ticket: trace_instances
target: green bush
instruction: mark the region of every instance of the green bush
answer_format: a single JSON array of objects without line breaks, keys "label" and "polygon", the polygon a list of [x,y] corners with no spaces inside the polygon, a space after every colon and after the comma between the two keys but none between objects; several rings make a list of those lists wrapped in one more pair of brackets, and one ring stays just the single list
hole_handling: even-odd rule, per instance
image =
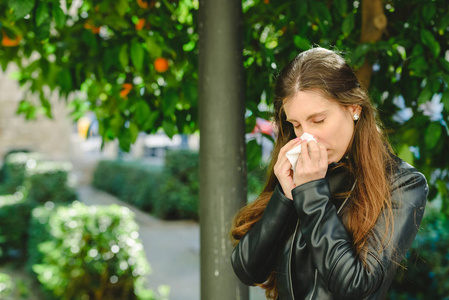
[{"label": "green bush", "polygon": [[424,218],[420,229],[415,240],[407,254],[405,263],[406,269],[400,267],[390,290],[390,299],[420,299],[424,300],[429,299],[449,299],[449,233],[447,229],[449,228],[449,221],[446,216],[440,213],[430,212]]},{"label": "green bush", "polygon": [[25,200],[22,194],[18,193],[14,195],[0,196],[0,259],[3,260],[13,258],[26,258],[26,251],[28,236],[28,229],[30,216],[32,209],[36,206],[33,202]]},{"label": "green bush", "polygon": [[164,171],[161,180],[160,194],[155,204],[154,212],[156,216],[166,219],[198,219],[199,201],[199,157],[197,152],[186,150],[168,150],[166,153]]},{"label": "green bush", "polygon": [[3,188],[5,193],[10,194],[14,194],[19,186],[23,185],[26,174],[26,170],[29,168],[33,168],[37,163],[38,161],[42,159],[42,155],[38,153],[32,152],[15,152],[6,156],[4,162],[2,170],[4,183],[3,184]]},{"label": "green bush", "polygon": [[159,187],[162,168],[161,167],[144,164],[140,162],[131,162],[119,160],[115,161],[108,160],[106,161],[100,161],[94,173],[93,181],[93,185],[98,188],[118,197],[122,200],[132,204],[141,209],[148,212],[152,211],[156,200],[159,196]]},{"label": "green bush", "polygon": [[12,300],[13,299],[12,296],[14,285],[12,280],[10,276],[6,274],[0,273],[0,299],[4,299],[6,300],[10,299]]},{"label": "green bush", "polygon": [[260,165],[256,167],[248,172],[248,183],[247,181],[248,187],[248,197],[254,196],[254,195],[258,196],[262,191],[266,180],[267,178],[267,165],[263,164],[265,165]]},{"label": "green bush", "polygon": [[[186,150],[168,150],[166,153],[165,164],[163,168],[142,163],[142,161],[125,161],[121,160],[113,161],[100,161],[94,173],[93,185],[98,188],[116,196],[120,199],[132,204],[145,211],[150,212],[160,218],[167,219],[198,219],[199,199],[199,157],[197,152]],[[248,173],[248,196],[253,198],[261,192],[265,181],[266,166],[259,166]]]},{"label": "green bush", "polygon": [[34,201],[42,204],[48,201],[59,203],[71,202],[77,198],[76,194],[69,181],[69,174],[72,169],[72,165],[67,162],[60,162],[40,161],[31,167],[27,168],[25,175],[25,180],[24,185],[26,193],[26,197],[31,201]]},{"label": "green bush", "polygon": [[149,266],[146,260],[142,245],[138,238],[138,227],[130,210],[124,207],[115,206],[103,207],[87,206],[75,201],[70,207],[48,205],[34,209],[32,215],[30,248],[38,247],[40,255],[31,257],[33,270],[37,275],[38,279],[45,289],[52,292],[53,296],[58,299],[139,299],[138,293],[144,291],[142,283],[143,277],[149,270]]}]

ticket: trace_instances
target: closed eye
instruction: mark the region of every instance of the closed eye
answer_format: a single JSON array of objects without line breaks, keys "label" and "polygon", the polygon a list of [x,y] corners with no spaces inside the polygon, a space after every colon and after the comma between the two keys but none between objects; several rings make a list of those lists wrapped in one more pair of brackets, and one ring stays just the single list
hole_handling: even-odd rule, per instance
[{"label": "closed eye", "polygon": [[321,119],[323,120],[313,121],[314,124],[318,124],[323,123],[325,119]]}]

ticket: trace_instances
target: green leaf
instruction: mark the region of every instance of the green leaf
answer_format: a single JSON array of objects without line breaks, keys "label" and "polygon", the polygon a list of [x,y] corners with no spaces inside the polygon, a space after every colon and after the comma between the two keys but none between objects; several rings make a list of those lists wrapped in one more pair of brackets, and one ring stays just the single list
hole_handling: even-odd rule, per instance
[{"label": "green leaf", "polygon": [[347,0],[334,0],[334,3],[337,9],[341,16],[345,16],[347,11]]},{"label": "green leaf", "polygon": [[129,128],[128,129],[130,133],[131,137],[131,143],[135,143],[135,142],[137,139],[138,135],[140,131],[138,126],[133,122],[130,122]]},{"label": "green leaf", "polygon": [[163,105],[162,103],[163,108],[163,112],[165,117],[171,116],[174,114],[176,106],[177,105],[179,96],[176,91],[172,89],[168,89],[168,90],[164,92],[163,99]]},{"label": "green leaf", "polygon": [[56,27],[61,28],[65,25],[66,17],[63,11],[59,6],[54,3],[52,7],[52,15],[56,25]]},{"label": "green leaf", "polygon": [[42,108],[45,114],[49,119],[53,119],[51,111],[52,111],[50,102],[48,100],[42,92],[40,96],[40,100],[42,107]]},{"label": "green leaf", "polygon": [[418,103],[421,104],[426,103],[424,102],[430,101],[433,95],[430,85],[425,85],[427,86],[423,89],[418,97]]},{"label": "green leaf", "polygon": [[150,57],[154,59],[162,56],[162,49],[152,36],[150,36],[146,38],[146,45],[150,55]]},{"label": "green leaf", "polygon": [[47,19],[45,19],[41,25],[37,27],[35,31],[36,35],[36,38],[41,41],[45,40],[49,37],[50,33],[51,21],[48,17]]},{"label": "green leaf", "polygon": [[147,103],[146,102],[141,100],[140,102],[139,100],[135,106],[135,118],[137,123],[143,125],[145,124],[150,113],[150,109]]},{"label": "green leaf", "polygon": [[449,62],[447,61],[443,58],[442,58],[440,59],[439,60],[439,61],[442,67],[446,73],[449,73]]},{"label": "green leaf", "polygon": [[144,54],[144,50],[141,45],[140,43],[135,40],[131,44],[131,60],[136,69],[140,71],[143,67]]},{"label": "green leaf", "polygon": [[113,130],[114,136],[119,136],[121,129],[122,128],[124,124],[124,119],[120,116],[121,115],[117,113],[113,116],[111,116],[112,118],[110,121],[109,125],[109,129]]},{"label": "green leaf", "polygon": [[311,7],[313,14],[314,21],[317,22],[317,23],[321,30],[325,36],[328,32],[329,27],[332,25],[332,18],[329,10],[325,4],[321,2],[318,2],[314,1],[311,3]]},{"label": "green leaf", "polygon": [[128,49],[128,45],[127,44],[123,44],[120,50],[119,56],[119,60],[120,64],[124,70],[128,65],[129,61]]},{"label": "green leaf", "polygon": [[430,31],[423,29],[421,31],[421,40],[425,46],[427,46],[432,52],[434,56],[434,57],[438,57],[439,54],[441,49],[439,44],[436,40],[434,36]]},{"label": "green leaf", "polygon": [[444,105],[446,111],[449,115],[449,90],[447,90],[443,93],[441,101]]},{"label": "green leaf", "polygon": [[35,4],[35,0],[10,0],[8,1],[9,7],[13,8],[13,15],[16,20],[17,20],[24,17],[28,14],[33,10]]},{"label": "green leaf", "polygon": [[307,1],[294,1],[297,13],[297,16],[298,18],[303,16],[307,14],[308,10],[308,8]]},{"label": "green leaf", "polygon": [[449,25],[449,12],[448,12],[440,19],[439,30],[444,32],[444,31]]},{"label": "green leaf", "polygon": [[72,83],[72,77],[69,70],[67,68],[63,68],[59,74],[58,80],[58,84],[60,85],[62,91],[67,93],[71,91],[73,86]]},{"label": "green leaf", "polygon": [[298,35],[295,35],[294,38],[294,44],[301,50],[307,50],[309,49],[311,45],[309,40],[305,38]]},{"label": "green leaf", "polygon": [[409,65],[409,69],[414,73],[410,75],[412,75],[421,76],[428,68],[428,64],[426,60],[423,56],[413,56]]},{"label": "green leaf", "polygon": [[45,2],[40,2],[38,5],[36,12],[36,25],[39,26],[47,19],[49,18],[49,8],[47,3]]},{"label": "green leaf", "polygon": [[154,126],[154,122],[158,119],[160,115],[159,111],[153,111],[151,112],[150,112],[144,125],[142,126],[143,130],[153,132],[155,132],[157,128]]},{"label": "green leaf", "polygon": [[262,157],[262,148],[260,144],[258,144],[256,139],[252,139],[247,142],[246,148],[248,167],[248,171],[254,170],[256,168],[260,165]]},{"label": "green leaf", "polygon": [[366,56],[370,49],[371,48],[369,44],[362,44],[358,45],[354,52],[350,54],[351,60],[353,66],[362,66],[366,58]]},{"label": "green leaf", "polygon": [[398,153],[398,155],[400,158],[408,163],[413,165],[414,163],[414,158],[413,154],[410,150],[410,149],[409,145],[405,144],[403,144]]},{"label": "green leaf", "polygon": [[422,14],[425,21],[430,21],[435,16],[436,12],[436,8],[435,4],[430,2],[426,2],[424,6],[423,4],[422,10]]},{"label": "green leaf", "polygon": [[115,1],[115,9],[118,14],[122,17],[123,17],[129,8],[129,1],[127,0],[117,0],[119,1]]},{"label": "green leaf", "polygon": [[175,135],[176,131],[175,125],[171,122],[166,120],[164,120],[162,126],[164,131],[167,135],[167,136],[171,138]]},{"label": "green leaf", "polygon": [[354,28],[355,20],[354,14],[352,13],[350,13],[344,20],[342,26],[342,31],[347,38]]},{"label": "green leaf", "polygon": [[438,142],[440,138],[442,133],[442,129],[440,124],[436,122],[432,122],[427,128],[425,132],[425,143],[428,149],[433,149],[436,145]]}]

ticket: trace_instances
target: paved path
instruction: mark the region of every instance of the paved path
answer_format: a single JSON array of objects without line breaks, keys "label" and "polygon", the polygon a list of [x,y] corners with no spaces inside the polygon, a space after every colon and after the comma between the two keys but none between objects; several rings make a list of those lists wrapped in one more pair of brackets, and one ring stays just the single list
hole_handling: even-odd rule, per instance
[{"label": "paved path", "polygon": [[[157,219],[118,199],[109,194],[86,185],[81,185],[77,190],[80,201],[88,205],[105,205],[116,204],[128,207],[135,213],[137,221],[140,227],[139,232],[146,254],[152,270],[148,278],[148,287],[156,291],[159,285],[166,285],[170,286],[170,300],[200,300],[200,285],[199,228],[198,223],[191,221],[165,221]],[[250,288],[251,300],[260,300],[264,299],[262,291],[258,288]]]}]

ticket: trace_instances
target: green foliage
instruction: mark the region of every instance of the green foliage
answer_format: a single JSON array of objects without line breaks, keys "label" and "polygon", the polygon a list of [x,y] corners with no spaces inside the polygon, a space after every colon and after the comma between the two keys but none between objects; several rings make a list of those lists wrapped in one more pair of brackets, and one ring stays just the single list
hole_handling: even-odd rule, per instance
[{"label": "green foliage", "polygon": [[[32,267],[43,287],[51,292],[58,299],[139,299],[137,293],[143,290],[142,280],[149,270],[141,242],[138,238],[138,227],[134,220],[134,216],[128,208],[118,206],[100,207],[88,207],[78,202],[74,203],[68,207],[60,206],[39,207],[34,210],[30,228],[34,239],[30,246],[39,249],[40,257],[34,257]],[[35,233],[45,233],[38,237]]]},{"label": "green foliage", "polygon": [[[19,66],[19,82],[29,88],[17,111],[30,119],[41,113],[51,117],[51,108],[45,86],[65,96],[75,91],[81,91],[69,105],[73,110],[73,118],[78,119],[87,110],[94,111],[100,124],[100,132],[105,142],[118,138],[123,149],[127,150],[135,140],[139,131],[154,132],[162,127],[170,137],[177,132],[190,133],[198,129],[197,89],[198,75],[198,0],[159,1],[127,0],[84,1],[79,8],[72,7],[70,15],[59,0],[37,1],[10,1],[0,2],[0,34],[5,47],[0,48],[0,64],[4,70],[11,61]],[[245,0],[242,3],[244,15],[244,61],[246,84],[247,133],[253,129],[257,117],[269,118],[269,114],[263,108],[272,96],[275,76],[282,67],[299,52],[317,45],[342,51],[352,66],[357,69],[366,62],[375,66],[370,85],[370,92],[384,122],[390,130],[392,143],[397,152],[425,173],[431,185],[430,198],[448,193],[448,186],[439,183],[449,181],[448,165],[449,131],[447,126],[449,107],[449,63],[447,55],[449,48],[449,9],[445,0],[426,1],[420,0],[407,1],[393,0],[385,4],[387,28],[380,41],[360,44],[362,15],[360,1],[290,0],[273,1]],[[251,145],[247,145],[251,167],[260,164],[260,158]],[[413,113],[410,118],[402,118],[398,114],[405,111]],[[448,212],[449,202],[446,196],[443,208]],[[31,93],[38,96],[37,101],[31,100]]]},{"label": "green foliage", "polygon": [[4,193],[10,194],[15,193],[18,188],[24,184],[26,173],[27,168],[35,166],[42,157],[40,154],[31,152],[32,153],[22,152],[9,153],[6,157],[5,155],[4,164],[2,168],[3,180],[4,180],[3,185]]},{"label": "green foliage", "polygon": [[2,273],[0,273],[0,299],[6,299],[4,300],[13,299],[11,298],[13,291],[14,285],[12,280],[10,276],[6,274]]},{"label": "green foliage", "polygon": [[31,201],[42,204],[48,201],[57,202],[70,202],[76,199],[76,194],[69,181],[69,174],[72,168],[71,164],[67,162],[56,162],[42,161],[28,168],[26,173],[26,177],[24,185],[27,198]]},{"label": "green foliage", "polygon": [[[44,87],[59,91],[60,96],[64,97],[75,91],[83,90],[84,96],[77,97],[71,104],[74,118],[80,118],[85,107],[95,112],[100,123],[100,132],[106,142],[119,138],[121,147],[127,151],[135,140],[139,131],[154,132],[162,126],[171,137],[174,132],[193,133],[197,128],[197,48],[198,34],[196,30],[197,0],[163,1],[127,0],[83,1],[79,8],[74,1],[68,1],[66,6],[58,0],[39,1],[28,0],[24,1],[1,1],[0,6],[0,38],[6,36],[11,40],[20,40],[17,45],[0,48],[0,66],[5,70],[9,62],[15,62],[20,68],[19,83],[27,84],[28,90],[18,108],[18,113],[24,114],[27,119],[34,119],[40,113],[51,117],[50,92],[45,91]],[[38,95],[37,102],[30,99],[32,94]]]},{"label": "green foliage", "polygon": [[449,234],[447,231],[449,224],[448,218],[440,213],[433,212],[427,215],[424,219],[419,232],[410,250],[407,254],[405,265],[407,269],[399,269],[397,276],[391,287],[390,294],[390,299],[446,299],[449,294],[449,283],[447,279],[449,275]]},{"label": "green foliage", "polygon": [[34,202],[28,201],[18,192],[14,195],[0,196],[0,259],[4,260],[12,258],[15,259],[22,259],[26,258],[27,251],[28,229],[31,212],[36,205]]},{"label": "green foliage", "polygon": [[198,219],[199,205],[199,157],[197,152],[186,150],[175,150],[166,152],[165,163],[165,168],[161,180],[159,200],[155,205],[154,212],[156,216],[166,219]]},{"label": "green foliage", "polygon": [[93,181],[93,185],[98,188],[118,197],[122,200],[128,202],[145,211],[149,212],[153,210],[154,204],[160,198],[159,189],[160,183],[160,178],[162,170],[160,167],[147,165],[140,162],[130,162],[119,160],[115,161],[100,161],[94,173]]},{"label": "green foliage", "polygon": [[248,192],[248,197],[250,201],[253,200],[254,197],[258,196],[262,192],[265,182],[267,178],[267,170],[268,166],[266,165],[259,165],[254,168],[248,172],[247,182]]},{"label": "green foliage", "polygon": [[[199,158],[198,153],[186,150],[169,150],[166,155],[164,167],[146,164],[141,161],[106,160],[100,161],[94,173],[93,185],[98,188],[116,196],[120,199],[129,203],[160,218],[167,219],[191,219],[198,220],[199,174]],[[261,192],[265,181],[266,166],[257,165],[248,174],[248,196],[252,199]]]}]

